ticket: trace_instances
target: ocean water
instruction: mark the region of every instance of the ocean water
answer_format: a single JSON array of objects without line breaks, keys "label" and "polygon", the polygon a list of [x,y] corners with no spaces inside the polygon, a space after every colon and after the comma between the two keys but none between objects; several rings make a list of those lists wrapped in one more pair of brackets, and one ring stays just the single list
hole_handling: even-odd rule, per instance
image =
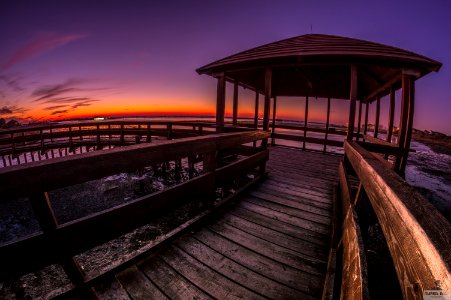
[{"label": "ocean water", "polygon": [[418,189],[432,204],[438,208],[447,219],[451,221],[451,156],[434,152],[430,147],[414,140],[411,143],[411,149],[416,151],[411,153],[410,152],[406,169],[405,178],[408,183]]}]

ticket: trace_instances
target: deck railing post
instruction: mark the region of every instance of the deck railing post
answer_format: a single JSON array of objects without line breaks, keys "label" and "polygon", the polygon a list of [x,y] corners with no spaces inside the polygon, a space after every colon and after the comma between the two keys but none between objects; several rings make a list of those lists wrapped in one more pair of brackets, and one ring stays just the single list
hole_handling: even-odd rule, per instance
[{"label": "deck railing post", "polygon": [[[272,72],[271,68],[266,68],[265,73],[265,90],[264,107],[263,126],[263,130],[268,132],[269,128],[270,105],[270,101],[272,90]],[[262,141],[262,145],[266,146],[268,142],[267,138]]]},{"label": "deck railing post", "polygon": [[170,140],[171,140],[173,135],[172,128],[172,123],[168,123],[170,124],[167,124],[167,139]]},{"label": "deck railing post", "polygon": [[258,90],[256,90],[255,97],[255,104],[254,121],[254,128],[257,129],[258,129],[258,124],[259,108],[259,94]]},{"label": "deck railing post", "polygon": [[233,119],[232,123],[235,127],[236,126],[238,125],[237,117],[238,113],[238,83],[236,80],[234,83],[233,101]]},{"label": "deck railing post", "polygon": [[276,110],[277,98],[278,97],[274,96],[273,101],[273,110],[272,127],[272,134],[271,145],[274,146],[275,144],[275,138],[276,120]]},{"label": "deck railing post", "polygon": [[324,144],[323,150],[324,154],[326,152],[326,148],[327,144],[329,130],[330,112],[330,108],[331,104],[330,100],[330,96],[329,96],[327,101],[327,108],[326,125],[326,130]]},{"label": "deck railing post", "polygon": [[362,106],[362,100],[359,100],[359,111],[358,116],[357,133],[357,140],[359,140],[361,131],[361,122]]},{"label": "deck railing post", "polygon": [[306,96],[305,101],[305,108],[304,121],[304,125],[303,142],[303,150],[305,150],[307,134],[308,122],[308,112],[309,102],[309,98],[310,97]]},{"label": "deck railing post", "polygon": [[395,103],[395,91],[393,87],[390,90],[390,97],[389,116],[389,120],[387,132],[387,142],[392,142],[393,130],[394,123]]},{"label": "deck railing post", "polygon": [[[58,224],[51,205],[47,192],[42,193],[34,194],[29,197],[34,213],[41,228],[44,234],[51,234],[57,229]],[[84,272],[74,258],[69,256],[65,256],[63,252],[61,264],[64,270],[70,279],[74,284],[79,285],[83,283],[85,276]]]},{"label": "deck railing post", "polygon": [[369,107],[369,100],[367,97],[365,100],[365,116],[364,131],[364,135],[368,134],[367,133],[368,127],[368,123]]},{"label": "deck railing post", "polygon": [[216,115],[216,124],[217,128],[216,131],[218,132],[222,132],[224,128],[225,105],[225,96],[226,88],[225,75],[226,74],[222,73],[218,75],[217,80],[218,78],[217,87],[217,94]]},{"label": "deck railing post", "polygon": [[379,129],[380,113],[380,95],[378,95],[376,99],[376,113],[375,120],[374,137],[377,138],[378,136]]},{"label": "deck railing post", "polygon": [[120,127],[120,144],[123,145],[125,144],[124,135],[124,124],[121,124]]}]

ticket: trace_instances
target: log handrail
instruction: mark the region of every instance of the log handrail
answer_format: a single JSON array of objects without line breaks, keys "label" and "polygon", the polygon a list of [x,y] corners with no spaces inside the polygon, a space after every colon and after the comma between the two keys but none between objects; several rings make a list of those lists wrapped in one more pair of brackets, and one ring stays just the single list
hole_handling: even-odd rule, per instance
[{"label": "log handrail", "polygon": [[391,253],[403,295],[407,299],[422,299],[424,290],[430,290],[440,288],[445,291],[451,291],[451,225],[428,201],[391,169],[358,144],[351,141],[344,141],[345,156],[357,175],[367,195],[379,221]]},{"label": "log handrail", "polygon": [[[148,222],[149,218],[172,206],[195,198],[202,199],[210,197],[214,190],[215,185],[265,163],[269,156],[267,148],[256,149],[254,154],[224,166],[216,164],[217,152],[268,138],[270,133],[261,131],[249,131],[239,133],[226,133],[164,141],[159,144],[141,144],[99,151],[35,162],[0,169],[0,189],[2,193],[2,201],[10,196],[29,196],[36,201],[48,201],[46,191],[95,179],[121,172],[133,171],[148,165],[199,155],[204,155],[204,169],[201,174],[182,183],[159,192],[144,196],[118,206],[76,220],[61,224],[55,224],[51,230],[36,233],[24,238],[4,244],[0,246],[0,277],[35,269],[52,263],[64,261],[68,258],[129,231]],[[52,218],[51,205],[47,203]],[[33,249],[33,255],[29,255],[29,250]],[[45,224],[46,220],[39,224]]]}]

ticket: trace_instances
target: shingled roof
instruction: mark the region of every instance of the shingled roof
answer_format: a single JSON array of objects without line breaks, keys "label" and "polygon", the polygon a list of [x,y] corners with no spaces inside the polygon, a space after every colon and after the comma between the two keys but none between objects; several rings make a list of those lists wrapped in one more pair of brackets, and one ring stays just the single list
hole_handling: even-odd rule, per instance
[{"label": "shingled roof", "polygon": [[252,89],[263,91],[264,83],[263,69],[270,66],[273,70],[273,95],[298,96],[305,95],[348,99],[349,95],[349,77],[351,64],[357,64],[359,71],[359,97],[362,98],[386,92],[390,85],[400,85],[400,70],[407,70],[416,73],[419,78],[432,71],[439,71],[441,63],[418,54],[394,47],[372,42],[351,38],[319,34],[308,34],[271,43],[254,48],[229,56],[206,65],[196,70],[200,74],[207,74],[213,76],[224,71],[228,81],[237,81],[242,85]]}]

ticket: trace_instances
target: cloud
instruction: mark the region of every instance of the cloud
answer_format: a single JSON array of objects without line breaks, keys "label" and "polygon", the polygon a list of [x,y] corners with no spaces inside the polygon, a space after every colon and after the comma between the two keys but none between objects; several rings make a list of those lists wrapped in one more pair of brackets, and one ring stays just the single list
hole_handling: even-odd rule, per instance
[{"label": "cloud", "polygon": [[53,111],[51,114],[51,115],[64,114],[68,112],[68,110],[56,110],[58,111]]},{"label": "cloud", "polygon": [[6,86],[14,91],[19,92],[23,91],[25,89],[21,86],[20,81],[22,79],[20,76],[6,75],[0,75],[0,81],[3,81],[6,85]]},{"label": "cloud", "polygon": [[15,114],[22,114],[28,110],[22,107],[14,106],[4,106],[0,108],[0,116]]},{"label": "cloud", "polygon": [[88,99],[90,100],[87,100],[80,102],[75,103],[72,107],[74,109],[78,108],[79,107],[84,107],[92,105],[93,102],[96,102],[101,100],[92,99]]},{"label": "cloud", "polygon": [[5,70],[19,63],[27,60],[58,47],[62,46],[69,43],[86,37],[86,35],[76,34],[56,35],[58,34],[49,34],[37,38],[29,42],[19,49],[8,58],[5,62],[0,65],[0,70]]},{"label": "cloud", "polygon": [[82,89],[78,85],[86,81],[85,80],[77,79],[69,79],[64,82],[60,84],[50,85],[45,86],[39,88],[32,92],[31,97],[39,97],[33,101],[35,102],[51,98],[56,97],[65,93],[69,92],[78,91]]},{"label": "cloud", "polygon": [[52,106],[44,108],[44,110],[55,110],[67,107],[67,105],[55,105],[57,106]]}]

